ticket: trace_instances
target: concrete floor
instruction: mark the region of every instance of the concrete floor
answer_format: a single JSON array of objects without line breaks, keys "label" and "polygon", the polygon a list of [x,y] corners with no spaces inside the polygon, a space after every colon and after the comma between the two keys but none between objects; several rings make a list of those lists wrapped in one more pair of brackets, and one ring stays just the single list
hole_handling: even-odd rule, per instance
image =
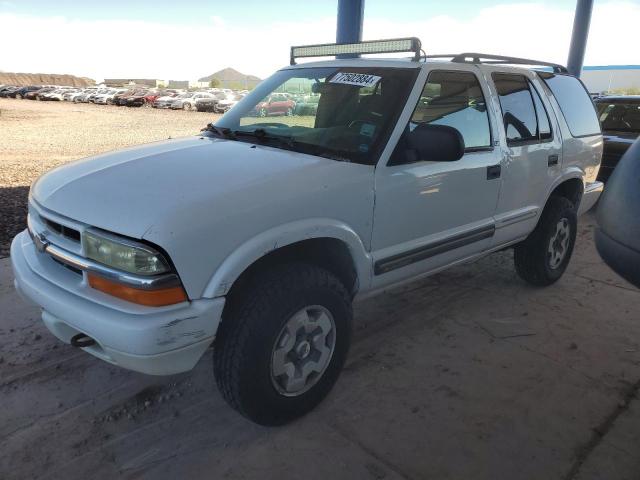
[{"label": "concrete floor", "polygon": [[191,373],[172,377],[149,377],[115,368],[54,339],[39,321],[37,309],[24,304],[14,293],[8,260],[0,260],[0,476],[3,480],[35,478],[96,479],[132,478],[335,479],[640,479],[640,403],[636,396],[640,383],[640,292],[610,271],[597,256],[592,243],[593,217],[582,218],[576,252],[566,275],[554,286],[544,289],[529,288],[514,273],[510,252],[500,253],[357,304],[355,339],[346,368],[332,393],[317,410],[289,426],[268,429],[250,424],[225,405],[213,384],[210,351]]}]

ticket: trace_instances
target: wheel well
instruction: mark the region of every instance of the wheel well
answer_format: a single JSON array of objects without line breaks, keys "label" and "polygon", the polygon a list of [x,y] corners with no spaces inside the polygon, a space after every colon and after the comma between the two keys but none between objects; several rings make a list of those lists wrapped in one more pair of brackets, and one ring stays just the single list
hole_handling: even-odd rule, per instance
[{"label": "wheel well", "polygon": [[571,201],[576,208],[577,209],[580,203],[582,196],[584,187],[581,179],[576,178],[572,178],[563,182],[555,188],[551,194],[551,196],[557,196],[564,197]]},{"label": "wheel well", "polygon": [[315,239],[309,239],[287,245],[272,251],[257,260],[246,269],[236,280],[229,291],[228,296],[232,297],[239,292],[256,273],[279,263],[302,262],[310,263],[326,269],[340,279],[352,296],[357,292],[358,284],[357,272],[348,246],[343,241],[331,238],[319,238]]}]

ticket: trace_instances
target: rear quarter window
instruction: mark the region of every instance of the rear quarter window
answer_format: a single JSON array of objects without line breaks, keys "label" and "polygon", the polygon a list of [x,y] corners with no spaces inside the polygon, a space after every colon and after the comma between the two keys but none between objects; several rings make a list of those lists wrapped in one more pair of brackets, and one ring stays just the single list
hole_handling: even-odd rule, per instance
[{"label": "rear quarter window", "polygon": [[601,129],[597,114],[595,108],[591,99],[582,83],[576,78],[570,75],[546,73],[539,74],[552,92],[558,103],[571,133],[575,137],[580,137],[601,134]]}]

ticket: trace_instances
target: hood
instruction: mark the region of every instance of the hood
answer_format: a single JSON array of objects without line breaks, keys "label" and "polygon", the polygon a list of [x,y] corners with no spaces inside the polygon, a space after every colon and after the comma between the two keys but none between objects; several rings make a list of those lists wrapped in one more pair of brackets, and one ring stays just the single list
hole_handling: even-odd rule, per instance
[{"label": "hood", "polygon": [[162,228],[204,209],[209,216],[224,216],[242,203],[260,204],[256,197],[267,198],[271,195],[276,196],[284,189],[307,188],[300,179],[346,177],[334,169],[354,169],[361,166],[243,142],[196,136],[182,139],[163,141],[92,157],[59,167],[44,175],[32,186],[31,197],[45,208],[79,222],[136,238],[142,238],[151,227]]}]

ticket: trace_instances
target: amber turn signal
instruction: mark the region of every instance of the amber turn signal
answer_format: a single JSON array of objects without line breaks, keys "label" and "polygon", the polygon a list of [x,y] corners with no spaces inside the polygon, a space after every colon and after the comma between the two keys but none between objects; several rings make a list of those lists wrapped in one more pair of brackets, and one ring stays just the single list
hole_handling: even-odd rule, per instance
[{"label": "amber turn signal", "polygon": [[141,305],[159,307],[179,303],[188,300],[186,293],[181,286],[151,290],[136,289],[92,274],[88,274],[89,285],[93,288],[118,298]]}]

